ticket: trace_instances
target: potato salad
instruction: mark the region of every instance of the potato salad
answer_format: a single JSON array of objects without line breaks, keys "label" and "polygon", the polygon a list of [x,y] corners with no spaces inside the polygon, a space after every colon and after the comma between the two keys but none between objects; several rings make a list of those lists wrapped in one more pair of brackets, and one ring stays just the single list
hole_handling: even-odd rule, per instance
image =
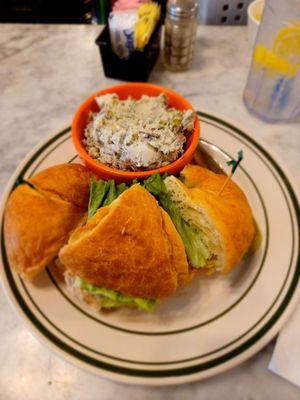
[{"label": "potato salad", "polygon": [[161,94],[155,97],[143,95],[138,101],[130,97],[122,101],[117,94],[106,94],[95,99],[101,111],[91,114],[90,119],[85,131],[85,137],[83,141],[89,155],[100,162],[115,169],[134,171],[147,170],[158,168],[173,162],[183,153],[187,135],[194,130],[195,112],[191,110],[182,111],[168,107],[167,95]]}]

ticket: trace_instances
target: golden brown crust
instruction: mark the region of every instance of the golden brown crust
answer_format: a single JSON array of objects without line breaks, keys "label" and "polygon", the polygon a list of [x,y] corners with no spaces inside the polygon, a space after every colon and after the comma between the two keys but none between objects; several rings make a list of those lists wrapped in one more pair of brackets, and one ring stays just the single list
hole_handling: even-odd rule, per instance
[{"label": "golden brown crust", "polygon": [[109,288],[128,295],[149,298],[163,298],[172,294],[177,289],[177,274],[172,258],[172,246],[164,229],[162,213],[154,197],[139,185],[134,185],[124,193],[109,206],[99,210],[93,218],[89,221],[85,227],[80,228],[80,233],[76,232],[71,236],[68,244],[62,248],[59,254],[60,260],[72,274],[76,275],[97,286]]},{"label": "golden brown crust", "polygon": [[178,281],[178,285],[181,286],[187,283],[192,279],[193,275],[189,269],[189,266],[187,261],[187,257],[185,251],[184,245],[171,219],[167,213],[161,208],[162,217],[164,222],[163,227],[167,234],[170,243],[172,247],[172,257],[174,265],[174,269],[177,271]]},{"label": "golden brown crust", "polygon": [[84,216],[83,210],[56,197],[48,195],[44,195],[26,185],[21,185],[12,193],[7,203],[4,222],[4,231],[7,255],[11,266],[20,274],[26,278],[31,279],[35,277],[57,254],[59,250],[67,241],[70,233],[82,220]]},{"label": "golden brown crust", "polygon": [[87,168],[79,164],[60,164],[46,169],[33,176],[29,181],[39,188],[45,191],[53,194],[74,205],[87,209],[89,198],[89,190],[91,174]]},{"label": "golden brown crust", "polygon": [[229,181],[221,195],[217,196],[227,176],[216,174],[200,166],[187,165],[182,172],[185,179],[186,191],[192,202],[204,208],[206,212],[220,234],[221,239],[225,254],[225,262],[222,268],[222,272],[227,273],[240,261],[251,245],[255,232],[254,222],[250,206],[245,195],[239,187],[231,180]]},{"label": "golden brown crust", "polygon": [[[86,219],[87,194],[89,190],[89,174],[85,168],[79,165],[72,165],[67,164],[53,167],[39,173],[29,180],[39,189],[34,189],[24,184],[14,189],[7,202],[4,221],[4,231],[7,255],[11,266],[20,274],[27,279],[33,279],[51,260],[55,258],[59,250],[68,240],[70,233]],[[79,203],[83,207],[78,207]]]}]

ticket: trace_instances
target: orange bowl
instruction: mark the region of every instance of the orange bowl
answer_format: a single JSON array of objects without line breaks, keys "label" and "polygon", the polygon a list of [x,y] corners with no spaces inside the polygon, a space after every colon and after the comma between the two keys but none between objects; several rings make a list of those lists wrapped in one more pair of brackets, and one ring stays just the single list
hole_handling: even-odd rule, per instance
[{"label": "orange bowl", "polygon": [[73,121],[71,131],[73,142],[80,157],[88,168],[102,179],[113,179],[119,182],[128,182],[134,179],[145,179],[156,172],[173,174],[177,174],[191,160],[199,142],[200,130],[199,120],[195,117],[195,123],[194,130],[187,136],[187,140],[185,144],[184,153],[175,161],[165,166],[156,169],[141,171],[125,171],[112,168],[92,158],[87,152],[83,143],[85,129],[88,123],[90,113],[100,111],[95,99],[95,97],[109,93],[117,93],[122,101],[130,96],[135,99],[139,99],[142,95],[157,96],[162,92],[168,97],[168,105],[179,110],[184,110],[193,109],[189,102],[177,93],[161,86],[145,83],[125,83],[127,84],[118,85],[102,90],[96,92],[87,98],[76,111]]}]

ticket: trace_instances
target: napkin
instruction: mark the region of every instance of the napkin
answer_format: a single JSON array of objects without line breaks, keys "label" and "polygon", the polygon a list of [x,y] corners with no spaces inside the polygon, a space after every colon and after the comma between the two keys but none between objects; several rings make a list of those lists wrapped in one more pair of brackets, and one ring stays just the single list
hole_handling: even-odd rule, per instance
[{"label": "napkin", "polygon": [[112,48],[114,52],[119,58],[123,58],[125,59],[129,57],[130,52],[134,50],[134,35],[135,25],[138,20],[138,15],[136,10],[130,10],[126,11],[115,11],[110,13],[108,21],[111,43]]},{"label": "napkin", "polygon": [[276,346],[269,365],[270,370],[296,385],[300,387],[300,302],[290,319],[281,331],[277,340]]}]

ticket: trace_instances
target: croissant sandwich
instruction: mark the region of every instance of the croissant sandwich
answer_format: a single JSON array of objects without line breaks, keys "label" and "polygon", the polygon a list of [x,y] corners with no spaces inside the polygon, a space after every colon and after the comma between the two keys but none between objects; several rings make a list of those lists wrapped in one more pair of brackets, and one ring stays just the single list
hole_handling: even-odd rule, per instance
[{"label": "croissant sandwich", "polygon": [[86,225],[75,230],[67,243],[59,253],[59,259],[67,270],[66,281],[69,289],[82,299],[97,308],[113,308],[125,305],[152,311],[158,301],[173,294],[178,287],[188,282],[198,273],[227,272],[240,262],[249,249],[254,236],[255,230],[251,209],[244,194],[236,184],[230,182],[219,197],[218,193],[226,178],[197,166],[187,166],[182,172],[181,177],[185,183],[173,176],[163,179],[158,173],[143,182],[134,184],[129,188],[124,184],[117,185],[112,181],[105,182],[92,180],[89,207],[89,219]]},{"label": "croissant sandwich", "polygon": [[156,173],[143,182],[134,182],[129,186],[123,183],[118,185],[113,181],[95,180],[86,168],[77,164],[62,164],[42,171],[20,185],[11,193],[5,210],[4,230],[8,259],[13,268],[25,278],[32,279],[58,256],[60,265],[64,268],[67,287],[78,297],[98,309],[103,308],[133,307],[153,312],[157,303],[170,296],[181,286],[187,283],[197,274],[227,273],[239,263],[251,248],[256,231],[251,209],[244,193],[234,182],[229,181],[221,193],[226,177],[194,165],[186,165],[179,179],[174,176],[162,177]]},{"label": "croissant sandwich", "polygon": [[56,257],[60,248],[67,242],[70,234],[85,219],[89,196],[90,174],[86,168],[78,164],[62,164],[47,169],[35,175],[27,181],[23,181],[10,195],[6,207],[4,221],[4,231],[7,255],[11,266],[22,276],[28,279],[32,279],[46,267],[48,263]]},{"label": "croissant sandwich", "polygon": [[204,168],[193,165],[187,165],[181,173],[182,182],[173,176],[167,177],[164,181],[166,190],[171,199],[172,203],[180,217],[180,224],[174,218],[174,222],[184,242],[189,262],[194,269],[206,269],[210,272],[218,272],[227,273],[241,261],[247,254],[254,239],[256,230],[250,206],[244,193],[232,180],[228,181],[221,194],[219,194],[226,179],[224,175],[216,174]]},{"label": "croissant sandwich", "polygon": [[[59,254],[60,261],[68,270],[67,284],[83,290],[82,296],[86,301],[91,302],[94,294],[94,304],[98,299],[100,307],[109,308],[124,305],[134,306],[151,311],[155,304],[156,300],[171,296],[178,287],[188,279],[189,271],[183,244],[167,213],[160,207],[154,197],[139,184],[135,184],[124,192],[115,200],[99,209],[86,225],[77,229],[70,237],[68,244],[63,247]],[[84,292],[88,292],[90,296],[84,296]]]}]

